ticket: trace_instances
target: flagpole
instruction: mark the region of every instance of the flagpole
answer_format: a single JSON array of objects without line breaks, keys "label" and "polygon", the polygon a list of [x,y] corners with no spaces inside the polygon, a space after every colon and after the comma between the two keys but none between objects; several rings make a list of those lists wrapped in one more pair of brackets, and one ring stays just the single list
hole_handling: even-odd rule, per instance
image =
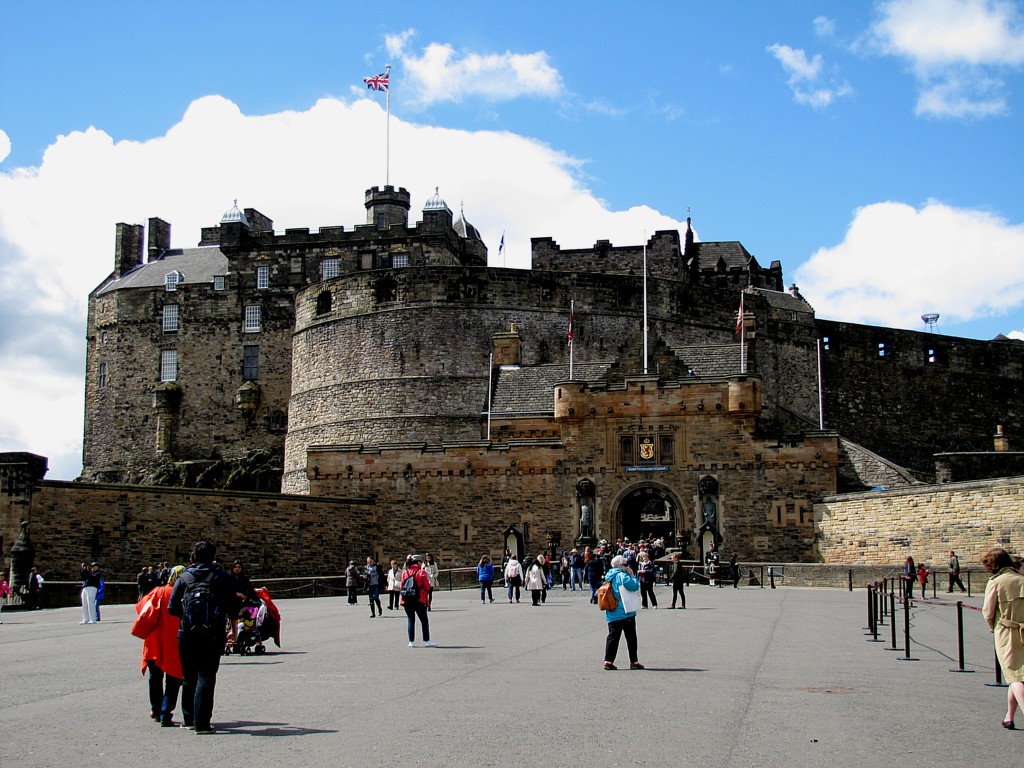
[{"label": "flagpole", "polygon": [[573,332],[574,308],[574,299],[572,299],[570,307],[570,320],[569,343],[569,380],[573,381],[573,349],[574,343]]},{"label": "flagpole", "polygon": [[[390,81],[386,93],[386,110],[387,114],[386,121],[386,185],[389,185],[390,155]],[[389,75],[390,69],[390,65],[386,65],[385,74]]]},{"label": "flagpole", "polygon": [[644,231],[643,260],[643,372],[646,376],[648,372],[648,310],[647,287],[647,242],[646,231]]},{"label": "flagpole", "polygon": [[743,294],[741,291],[741,298],[739,314],[740,334],[740,345],[741,343],[740,356],[741,374],[745,374],[747,366],[746,353],[745,330],[745,312],[743,298]]},{"label": "flagpole", "polygon": [[487,440],[490,441],[491,437],[491,422],[492,400],[492,387],[493,365],[493,352],[491,352],[489,356],[488,390],[487,403]]}]

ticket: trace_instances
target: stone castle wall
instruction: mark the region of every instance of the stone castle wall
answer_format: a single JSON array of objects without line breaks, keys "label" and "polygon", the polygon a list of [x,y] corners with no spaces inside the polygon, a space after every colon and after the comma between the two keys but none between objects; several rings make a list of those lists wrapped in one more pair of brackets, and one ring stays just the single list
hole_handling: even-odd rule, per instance
[{"label": "stone castle wall", "polygon": [[27,516],[38,563],[49,580],[77,579],[81,562],[99,562],[107,579],[133,581],[141,565],[152,565],[165,560],[186,565],[193,543],[205,539],[216,543],[222,563],[241,558],[251,576],[336,575],[343,572],[350,558],[364,558],[368,553],[383,554],[376,526],[374,505],[366,500],[297,497],[280,495],[44,481],[33,492]]},{"label": "stone castle wall", "polygon": [[963,565],[979,562],[982,555],[993,546],[1001,546],[1015,553],[1024,552],[1024,476],[1010,478],[929,486],[916,486],[893,490],[826,497],[814,505],[815,524],[819,533],[819,552],[824,563],[899,564],[910,554],[917,562],[944,565],[950,549],[957,551]]},{"label": "stone castle wall", "polygon": [[966,451],[991,451],[997,426],[1002,424],[1011,438],[1024,434],[1024,344],[1011,342],[984,342],[935,334],[818,320],[817,326],[828,347],[824,350],[825,426],[906,468],[932,474],[934,453]]}]

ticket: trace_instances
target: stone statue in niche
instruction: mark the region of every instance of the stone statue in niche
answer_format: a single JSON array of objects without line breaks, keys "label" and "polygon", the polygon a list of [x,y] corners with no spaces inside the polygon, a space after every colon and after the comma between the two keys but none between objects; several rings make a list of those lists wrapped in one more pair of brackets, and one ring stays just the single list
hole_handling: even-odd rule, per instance
[{"label": "stone statue in niche", "polygon": [[586,502],[581,506],[580,525],[581,537],[592,537],[593,533],[593,515],[591,507]]},{"label": "stone statue in niche", "polygon": [[717,507],[714,500],[710,497],[705,497],[702,507],[703,524],[706,525],[717,528]]}]

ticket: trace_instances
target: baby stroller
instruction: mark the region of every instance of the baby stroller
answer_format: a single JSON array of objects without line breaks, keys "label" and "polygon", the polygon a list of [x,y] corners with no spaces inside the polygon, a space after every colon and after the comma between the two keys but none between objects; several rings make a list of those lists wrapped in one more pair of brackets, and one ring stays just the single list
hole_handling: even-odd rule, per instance
[{"label": "baby stroller", "polygon": [[246,599],[243,603],[231,634],[229,634],[225,649],[225,654],[236,653],[240,655],[263,655],[266,651],[265,640],[273,639],[276,646],[280,648],[280,613],[272,601],[266,588],[255,589],[256,599]]}]

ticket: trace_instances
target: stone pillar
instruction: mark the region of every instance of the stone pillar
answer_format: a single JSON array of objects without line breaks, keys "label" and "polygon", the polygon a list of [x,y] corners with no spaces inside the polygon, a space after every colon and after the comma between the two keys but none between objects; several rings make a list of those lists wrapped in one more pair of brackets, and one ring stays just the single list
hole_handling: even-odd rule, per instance
[{"label": "stone pillar", "polygon": [[180,387],[174,382],[163,382],[154,388],[153,397],[153,408],[156,414],[156,448],[158,452],[169,455],[173,453],[173,440],[177,415],[181,394]]},{"label": "stone pillar", "polygon": [[511,324],[509,331],[496,333],[492,336],[493,352],[493,364],[498,367],[505,366],[518,366],[522,365],[521,338],[515,324]]},{"label": "stone pillar", "polygon": [[[0,540],[5,551],[10,546],[10,554],[13,562],[16,545],[8,544],[16,539],[20,542],[23,534],[27,542],[27,525],[31,520],[31,506],[34,489],[46,474],[48,467],[47,458],[29,453],[14,452],[0,454]],[[16,588],[27,582],[27,568],[31,567],[30,561],[22,577],[25,581],[15,581],[21,571],[12,567],[12,588]]]}]

